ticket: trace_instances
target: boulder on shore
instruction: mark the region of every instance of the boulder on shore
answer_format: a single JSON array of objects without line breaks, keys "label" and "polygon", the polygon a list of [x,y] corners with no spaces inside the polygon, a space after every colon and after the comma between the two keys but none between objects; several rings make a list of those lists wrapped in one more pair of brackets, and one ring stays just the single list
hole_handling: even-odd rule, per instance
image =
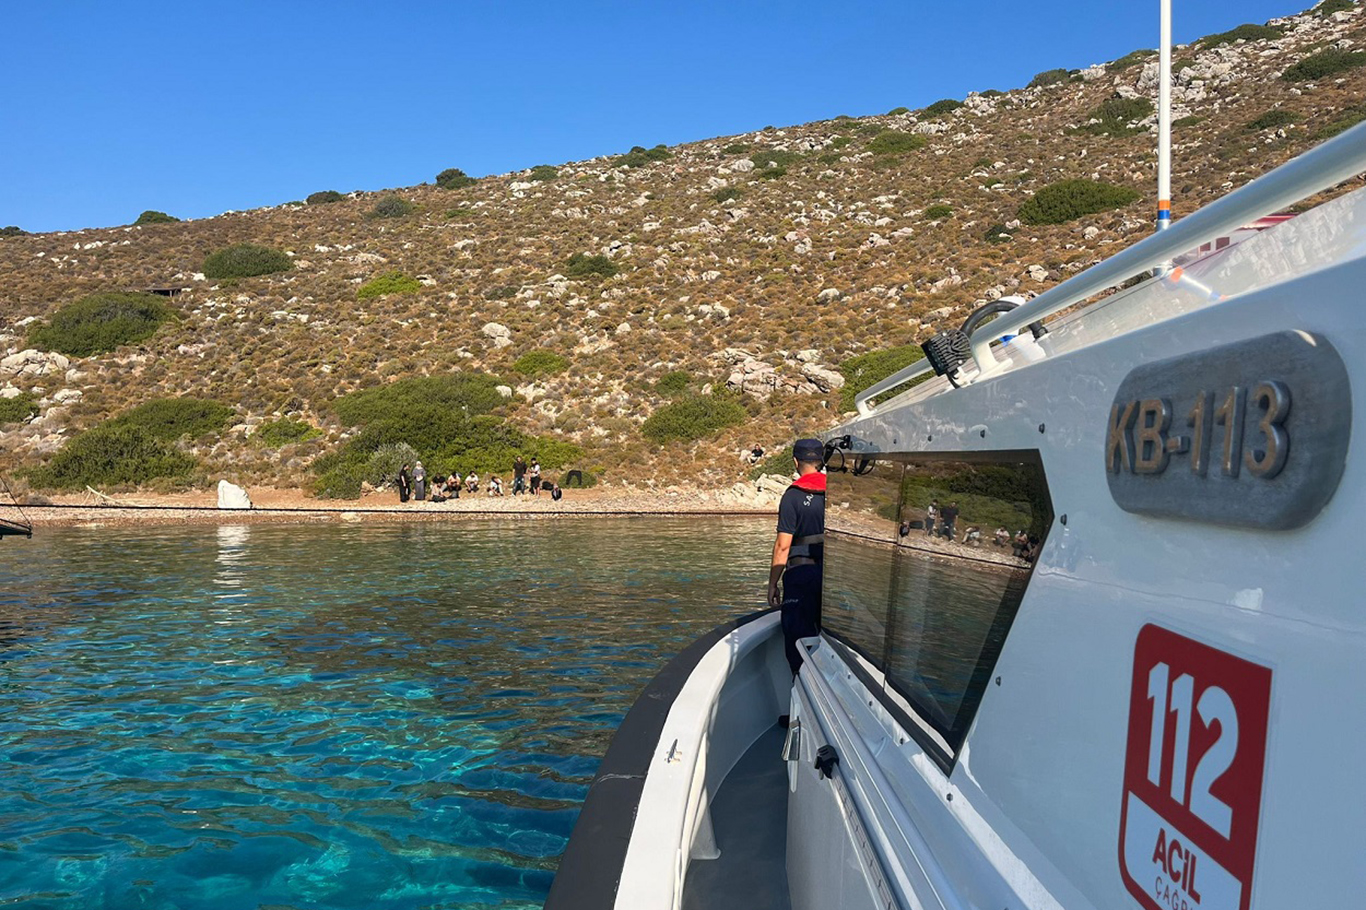
[{"label": "boulder on shore", "polygon": [[225,480],[220,480],[217,489],[217,508],[222,509],[243,509],[250,510],[253,506],[251,500],[246,490],[242,487]]}]

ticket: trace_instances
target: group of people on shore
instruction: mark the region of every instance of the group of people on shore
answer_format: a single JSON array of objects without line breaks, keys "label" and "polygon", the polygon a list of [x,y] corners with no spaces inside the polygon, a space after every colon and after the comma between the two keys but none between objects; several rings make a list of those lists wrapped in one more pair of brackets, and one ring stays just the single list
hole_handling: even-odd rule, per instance
[{"label": "group of people on shore", "polygon": [[564,495],[558,483],[547,483],[543,480],[539,460],[533,456],[530,464],[519,454],[513,459],[511,488],[507,489],[499,476],[493,475],[484,481],[473,470],[463,477],[454,469],[448,475],[436,471],[435,480],[430,483],[422,461],[415,462],[411,470],[407,463],[403,464],[396,478],[400,502],[405,503],[412,499],[439,503],[460,498],[462,493],[472,496],[483,490],[486,496],[496,496],[529,494],[535,496],[545,492],[556,502]]},{"label": "group of people on shore", "polygon": [[[923,528],[925,536],[957,542],[967,546],[980,547],[983,537],[981,528],[976,526],[967,527],[960,540],[956,533],[956,525],[959,515],[958,502],[954,501],[941,507],[935,498],[927,508]],[[1022,529],[1012,536],[1006,527],[998,527],[992,538],[996,546],[1003,549],[1010,546],[1013,557],[1032,563],[1040,545],[1039,539]],[[912,529],[910,521],[905,521],[900,528],[900,537],[907,537]]]}]

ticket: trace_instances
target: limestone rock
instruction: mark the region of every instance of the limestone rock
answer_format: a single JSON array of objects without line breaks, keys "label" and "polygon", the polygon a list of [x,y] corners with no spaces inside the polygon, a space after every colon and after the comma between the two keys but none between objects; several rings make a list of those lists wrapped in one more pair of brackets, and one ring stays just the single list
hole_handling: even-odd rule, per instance
[{"label": "limestone rock", "polygon": [[845,383],[845,379],[843,375],[829,368],[813,363],[805,363],[801,369],[801,373],[805,377],[821,391],[825,393],[842,388]]},{"label": "limestone rock", "polygon": [[41,376],[59,372],[64,374],[70,365],[69,358],[54,352],[49,353],[31,349],[27,349],[0,359],[0,375]]},{"label": "limestone rock", "polygon": [[841,297],[841,292],[835,288],[825,288],[817,294],[817,302],[831,302]]},{"label": "limestone rock", "polygon": [[217,508],[222,509],[249,509],[253,507],[250,497],[245,489],[226,480],[220,480],[217,489]]},{"label": "limestone rock", "polygon": [[499,348],[508,346],[512,344],[511,335],[511,330],[499,323],[489,322],[484,325],[481,330],[484,335],[490,338],[495,347]]},{"label": "limestone rock", "polygon": [[1027,267],[1027,271],[1028,277],[1035,281],[1044,281],[1048,278],[1048,273],[1046,269],[1040,265],[1034,264]]},{"label": "limestone rock", "polygon": [[506,399],[511,398],[514,392],[510,386],[504,385],[495,385],[495,391],[502,397]]}]

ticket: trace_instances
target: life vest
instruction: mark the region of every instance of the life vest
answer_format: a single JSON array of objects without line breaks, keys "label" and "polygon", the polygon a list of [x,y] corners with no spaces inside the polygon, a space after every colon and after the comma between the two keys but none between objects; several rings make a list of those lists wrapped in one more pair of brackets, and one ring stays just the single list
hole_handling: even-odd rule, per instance
[{"label": "life vest", "polygon": [[[816,559],[811,549],[815,545],[822,545],[824,541],[824,533],[793,537],[786,565],[789,568],[799,565],[820,564],[821,560]],[[800,477],[790,485],[789,490],[797,490],[802,493],[821,497],[823,510],[827,484],[827,476],[819,472],[813,472]]]}]

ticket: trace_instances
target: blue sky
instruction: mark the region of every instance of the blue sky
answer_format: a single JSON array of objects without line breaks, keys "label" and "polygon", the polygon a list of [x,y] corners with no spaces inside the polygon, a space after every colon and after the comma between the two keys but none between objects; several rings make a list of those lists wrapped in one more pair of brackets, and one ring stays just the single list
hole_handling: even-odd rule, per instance
[{"label": "blue sky", "polygon": [[[189,218],[299,199],[316,190],[376,189],[417,184],[454,165],[476,176],[624,151],[633,145],[670,144],[850,114],[871,114],[991,88],[1019,87],[1045,68],[1085,66],[1157,44],[1157,2],[1054,0],[961,3],[883,2],[660,2],[613,0],[501,3],[245,0],[212,4],[196,0],[54,0],[6,4],[0,89],[0,224],[42,231],[131,223],[146,208]],[[1300,11],[1310,0],[1175,0],[1176,42]]]}]

